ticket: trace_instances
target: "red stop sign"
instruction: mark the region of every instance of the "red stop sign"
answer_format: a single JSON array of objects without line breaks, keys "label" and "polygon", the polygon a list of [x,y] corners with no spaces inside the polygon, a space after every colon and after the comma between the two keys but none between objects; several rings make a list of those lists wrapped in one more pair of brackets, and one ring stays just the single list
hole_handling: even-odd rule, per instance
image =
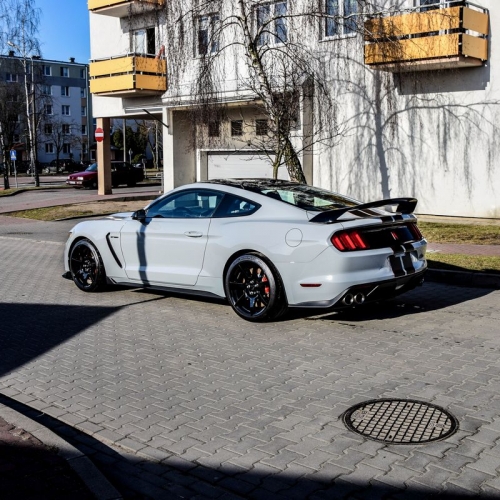
[{"label": "red stop sign", "polygon": [[104,132],[102,128],[96,128],[95,133],[95,140],[98,142],[102,142],[104,138]]}]

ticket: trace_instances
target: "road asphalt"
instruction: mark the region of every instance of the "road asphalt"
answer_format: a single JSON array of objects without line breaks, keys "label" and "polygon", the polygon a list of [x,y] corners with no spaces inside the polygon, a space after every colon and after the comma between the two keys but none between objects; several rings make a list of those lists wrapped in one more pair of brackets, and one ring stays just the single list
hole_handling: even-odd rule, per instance
[{"label": "road asphalt", "polygon": [[[83,451],[79,450],[43,423],[43,413],[33,411],[6,397],[0,396],[0,482],[2,490],[1,499],[61,499],[84,500],[89,499],[110,500],[122,498],[120,494]],[[35,192],[31,191],[11,197],[0,197],[0,225],[13,224],[12,218],[8,217],[8,212],[15,210],[94,201],[103,201],[104,197],[88,191],[66,191],[50,190]],[[473,273],[442,271],[431,271],[428,277],[433,280],[469,286],[500,288],[500,279],[496,276]],[[474,255],[493,255],[500,256],[500,246],[490,245],[445,245],[431,244],[428,250],[432,252],[458,253]],[[108,200],[127,200],[150,199],[158,194],[158,186],[152,186],[117,192],[104,198]],[[421,216],[421,220],[443,220],[439,218]]]}]

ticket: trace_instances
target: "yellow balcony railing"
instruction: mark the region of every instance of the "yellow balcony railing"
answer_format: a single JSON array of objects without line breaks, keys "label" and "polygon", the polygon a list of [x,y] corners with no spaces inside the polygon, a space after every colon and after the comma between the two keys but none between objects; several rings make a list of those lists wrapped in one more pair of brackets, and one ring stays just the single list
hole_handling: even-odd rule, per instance
[{"label": "yellow balcony railing", "polygon": [[482,65],[488,58],[489,16],[487,10],[478,10],[465,2],[459,2],[461,5],[444,8],[435,8],[421,12],[414,12],[398,15],[383,16],[370,19],[365,22],[365,64],[375,68],[391,71],[425,70],[443,68],[453,68]]},{"label": "yellow balcony railing", "polygon": [[164,5],[166,0],[88,0],[88,10],[95,13],[117,17],[126,17],[130,15],[139,14]]},{"label": "yellow balcony railing", "polygon": [[167,90],[166,61],[152,56],[126,55],[128,56],[118,57],[91,62],[89,67],[90,83],[90,93],[98,95],[123,97],[152,95],[160,95]]}]

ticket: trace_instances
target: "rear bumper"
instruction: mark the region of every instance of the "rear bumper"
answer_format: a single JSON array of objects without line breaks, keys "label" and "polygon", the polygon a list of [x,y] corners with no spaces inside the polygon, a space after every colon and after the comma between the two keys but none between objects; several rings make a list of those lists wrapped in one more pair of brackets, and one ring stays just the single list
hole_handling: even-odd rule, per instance
[{"label": "rear bumper", "polygon": [[387,299],[408,291],[422,284],[424,280],[424,275],[428,268],[422,270],[413,274],[382,281],[362,284],[357,284],[347,289],[341,294],[331,300],[305,302],[296,304],[290,304],[289,307],[298,308],[320,308],[343,309],[349,308],[366,303],[374,302]]}]

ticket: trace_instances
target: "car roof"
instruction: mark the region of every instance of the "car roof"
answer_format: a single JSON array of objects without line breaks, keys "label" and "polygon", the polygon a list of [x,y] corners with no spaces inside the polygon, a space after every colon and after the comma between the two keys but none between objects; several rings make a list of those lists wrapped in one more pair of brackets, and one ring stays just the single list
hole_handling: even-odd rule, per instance
[{"label": "car roof", "polygon": [[284,187],[296,186],[300,183],[292,181],[280,179],[256,178],[243,178],[241,179],[217,179],[204,181],[203,183],[224,185],[243,189],[252,190],[256,188],[259,190],[268,188],[270,189]]}]

